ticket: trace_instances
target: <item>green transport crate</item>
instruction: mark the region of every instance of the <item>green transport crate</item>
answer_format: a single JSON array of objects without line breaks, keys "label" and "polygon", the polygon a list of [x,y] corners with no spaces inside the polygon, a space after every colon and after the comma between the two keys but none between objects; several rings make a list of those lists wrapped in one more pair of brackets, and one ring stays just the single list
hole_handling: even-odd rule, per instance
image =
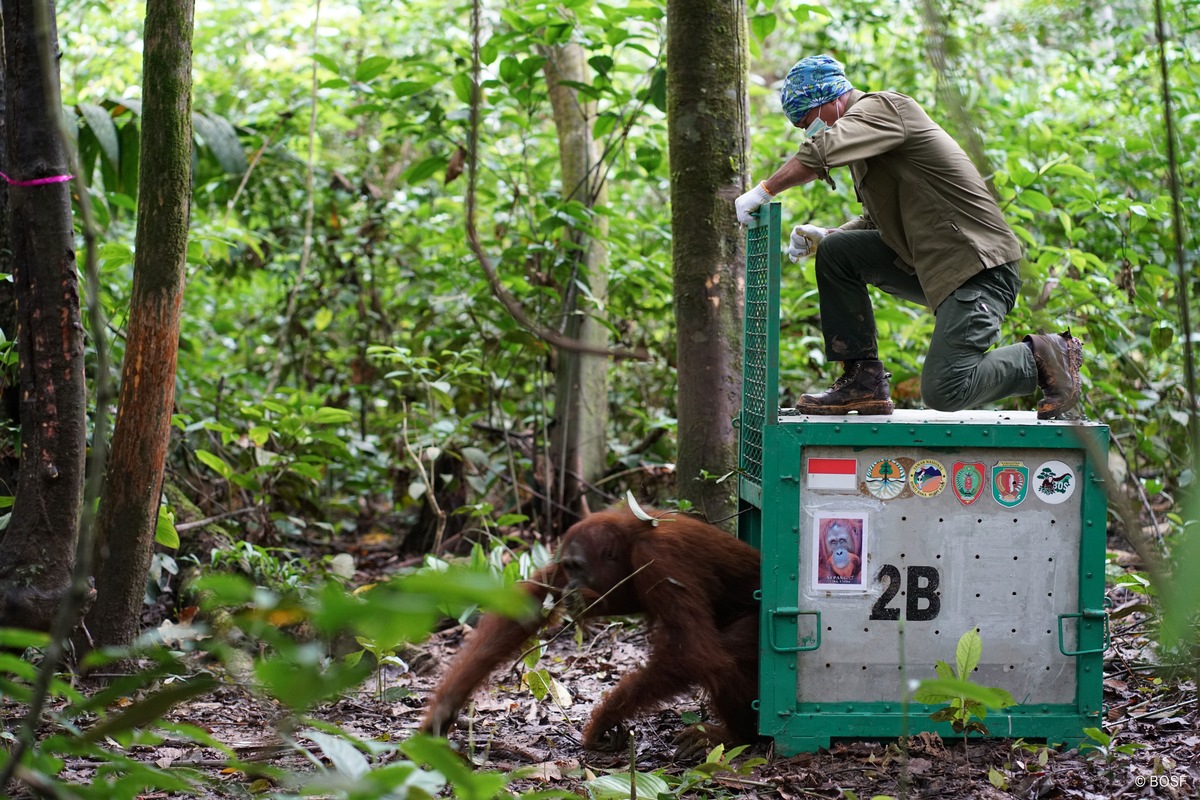
[{"label": "green transport crate", "polygon": [[778,407],[780,228],[778,203],[764,208],[748,231],[743,405],[740,417],[739,535],[759,547],[763,556],[759,728],[783,755],[810,751],[841,738],[890,738],[926,731],[956,737],[949,723],[931,721],[928,716],[942,706],[907,702],[914,681],[935,677],[935,661],[954,663],[958,638],[972,627],[980,632],[984,652],[971,681],[1011,692],[1018,705],[986,714],[989,735],[1073,744],[1101,722],[1103,653],[1108,643],[1104,591],[1106,499],[1097,460],[1107,457],[1108,428],[1096,423],[1037,420],[1033,412],[985,411],[949,413],[899,410],[892,416],[800,417]]}]

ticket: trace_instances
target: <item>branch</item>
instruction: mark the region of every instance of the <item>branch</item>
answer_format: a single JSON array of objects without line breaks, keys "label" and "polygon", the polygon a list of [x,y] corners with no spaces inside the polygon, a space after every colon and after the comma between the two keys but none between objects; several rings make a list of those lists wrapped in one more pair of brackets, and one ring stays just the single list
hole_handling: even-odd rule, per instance
[{"label": "branch", "polygon": [[472,80],[467,155],[468,185],[466,195],[466,234],[469,246],[484,272],[493,294],[522,328],[551,345],[562,350],[606,356],[616,359],[651,360],[645,347],[634,350],[597,347],[567,336],[532,319],[525,311],[519,300],[502,285],[494,266],[480,244],[475,223],[477,173],[478,169],[477,148],[478,144],[480,63],[479,47],[480,29],[480,0],[474,0],[472,10]]}]

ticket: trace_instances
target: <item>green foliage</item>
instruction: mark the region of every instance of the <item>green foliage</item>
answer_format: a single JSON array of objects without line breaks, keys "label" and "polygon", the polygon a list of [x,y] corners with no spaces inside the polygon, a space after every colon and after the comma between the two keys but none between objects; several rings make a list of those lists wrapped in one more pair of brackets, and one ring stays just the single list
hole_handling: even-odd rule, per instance
[{"label": "green foliage", "polygon": [[[553,352],[516,325],[492,296],[462,237],[464,181],[451,173],[465,140],[470,45],[462,6],[411,0],[402,15],[380,0],[324,4],[314,53],[311,3],[223,4],[198,16],[195,43],[196,168],[170,470],[220,509],[261,507],[263,514],[239,519],[275,541],[313,530],[340,536],[374,515],[409,523],[444,477],[470,524],[489,532],[524,521],[529,496],[546,488],[541,456],[553,418]],[[847,0],[836,11],[802,0],[775,0],[750,7],[750,175],[768,175],[795,149],[797,133],[781,117],[774,82],[803,53],[834,52],[860,89],[894,89],[913,95],[959,139],[978,133],[987,174],[1026,250],[1024,290],[1002,336],[1069,327],[1085,339],[1085,410],[1112,427],[1119,481],[1150,496],[1177,498],[1194,482],[1183,355],[1190,336],[1179,315],[1181,285],[1196,300],[1194,262],[1176,275],[1174,249],[1195,253],[1200,184],[1183,180],[1184,242],[1175,243],[1165,169],[1165,133],[1152,25],[1141,3],[955,3],[945,18],[946,75],[939,76],[915,42],[928,40],[921,4],[904,0]],[[639,475],[663,472],[675,456],[675,357],[663,51],[665,4],[659,0],[617,4],[571,1],[557,5],[522,1],[486,10],[478,231],[505,284],[538,319],[560,325],[562,291],[576,282],[578,239],[600,214],[609,222],[609,317],[614,343],[649,350],[652,361],[611,365],[609,449],[614,467]],[[273,692],[293,693],[302,709],[362,676],[363,663],[329,664],[319,648],[288,639],[291,629],[309,623],[325,637],[347,618],[363,619],[352,633],[383,656],[446,610],[462,615],[488,595],[476,586],[431,602],[387,584],[355,596],[323,581],[324,571],[278,549],[246,545],[217,557],[251,578],[209,577],[240,630],[263,638],[269,653],[255,669]],[[59,4],[64,101],[73,110],[101,236],[102,298],[119,360],[130,298],[141,76],[136,2]],[[592,127],[604,148],[609,204],[591,211],[565,197],[543,69],[546,47],[570,41],[584,48],[590,77],[573,88],[598,104]],[[787,269],[783,289],[782,381],[793,393],[827,385],[812,261]],[[114,766],[77,794],[122,797],[195,780],[188,772],[173,777],[68,732],[42,743],[27,766],[53,776],[70,748]],[[1184,36],[1167,43],[1181,176],[1195,175],[1200,163],[1200,88],[1195,41]],[[934,319],[926,310],[875,295],[880,337],[897,390],[919,373]],[[1133,574],[1121,582],[1163,603],[1162,632],[1184,663],[1194,663],[1196,581],[1157,586]],[[372,769],[342,751],[332,794],[357,792],[374,776],[421,793],[435,754],[379,766],[371,749],[351,743]],[[785,221],[835,224],[860,213],[849,177],[836,171],[837,190],[820,183],[783,194]],[[999,698],[967,680],[970,670],[938,666],[941,695],[966,728]],[[1175,509],[1167,539],[1176,576],[1200,570],[1191,509]],[[19,699],[32,673],[22,662],[0,657],[0,690]],[[1187,4],[1166,4],[1168,31],[1191,31]],[[313,195],[307,193],[309,103],[316,108]],[[500,570],[504,549],[475,549],[471,563]],[[313,205],[310,263],[299,273],[308,201]],[[504,582],[528,573],[536,557],[527,554],[504,567]],[[962,119],[938,84],[940,76],[962,97]],[[172,545],[169,508],[159,516],[160,540]],[[14,369],[15,349],[0,341],[6,375]],[[1033,398],[1014,398],[1005,407],[1030,408]],[[440,470],[447,462],[462,465],[461,477]]]},{"label": "green foliage", "polygon": [[757,758],[747,759],[738,765],[734,763],[748,746],[735,747],[726,752],[724,745],[718,745],[709,752],[703,762],[687,769],[681,776],[670,776],[661,771],[651,773],[637,772],[636,776],[628,772],[607,774],[587,781],[584,785],[592,799],[626,800],[632,796],[634,783],[638,797],[664,798],[671,797],[686,797],[710,793],[720,796],[724,794],[720,786],[713,786],[718,775],[747,776],[757,767],[765,763],[765,759]]},{"label": "green foliage", "polygon": [[[426,637],[446,606],[456,611],[471,604],[514,615],[529,613],[527,595],[485,574],[454,568],[425,571],[352,593],[334,581],[289,586],[287,594],[269,590],[240,575],[215,573],[200,579],[198,588],[206,615],[229,614],[230,627],[188,640],[188,647],[201,650],[225,663],[224,679],[240,681],[280,703],[293,716],[279,726],[284,742],[315,765],[325,758],[331,766],[295,773],[255,764],[253,774],[266,774],[289,791],[343,798],[369,798],[386,796],[433,797],[449,785],[462,798],[491,798],[509,782],[505,776],[470,770],[443,740],[418,736],[401,743],[362,740],[336,728],[304,718],[304,713],[362,683],[372,667],[360,659],[331,659],[324,644],[342,631],[392,647]],[[140,672],[114,679],[88,697],[58,678],[51,682],[51,693],[66,700],[65,710],[51,714],[54,731],[24,755],[25,777],[56,787],[67,758],[86,758],[98,765],[94,779],[86,785],[71,784],[72,796],[123,799],[151,793],[198,793],[208,779],[195,769],[165,769],[137,760],[141,749],[162,743],[165,734],[225,753],[229,769],[245,768],[230,749],[196,727],[163,721],[174,708],[213,691],[220,684],[212,673],[196,672],[185,655],[157,646],[137,650],[96,652],[87,657],[90,669],[133,654],[149,665]],[[44,634],[0,629],[0,692],[21,703],[37,675],[30,654],[47,643]],[[250,668],[239,647],[251,644]],[[23,659],[6,651],[28,650]],[[0,748],[0,767],[9,755]]]},{"label": "green foliage", "polygon": [[1141,743],[1131,743],[1117,744],[1117,730],[1110,734],[1098,728],[1089,727],[1084,730],[1090,741],[1084,742],[1080,745],[1080,751],[1091,757],[1102,759],[1106,765],[1110,766],[1123,756],[1127,757],[1148,746]]},{"label": "green foliage", "polygon": [[[553,355],[514,323],[493,299],[461,235],[464,182],[450,170],[466,140],[465,102],[470,43],[458,9],[418,0],[397,17],[373,2],[326,7],[315,53],[308,7],[275,3],[269,22],[247,8],[221,8],[196,20],[197,186],[180,358],[179,422],[185,443],[171,464],[271,507],[270,525],[287,534],[314,523],[336,534],[368,499],[386,498],[405,519],[426,503],[437,456],[466,463],[464,503],[480,527],[520,503],[552,416]],[[1190,481],[1178,301],[1155,66],[1144,45],[1153,32],[1139,7],[1120,3],[1106,16],[1073,4],[1029,2],[1001,9],[958,4],[945,18],[946,74],[982,144],[986,173],[1027,249],[1024,293],[1004,329],[1007,342],[1033,330],[1071,328],[1086,339],[1085,406],[1124,442],[1129,476],[1145,476],[1169,493]],[[650,350],[652,363],[615,362],[610,370],[610,453],[615,467],[636,471],[675,460],[674,351],[663,66],[664,4],[520,3],[497,10],[485,27],[478,231],[505,284],[535,317],[558,325],[563,289],[576,281],[578,235],[598,213],[609,221],[609,318],[615,343]],[[751,175],[769,174],[795,146],[795,130],[783,123],[772,81],[804,52],[833,51],[861,89],[894,88],[914,96],[961,140],[968,134],[918,47],[926,31],[920,3],[851,1],[832,16],[818,4],[781,0],[751,8]],[[72,4],[63,10],[65,97],[76,113],[102,219],[105,307],[119,329],[127,306],[132,242],[131,198],[119,182],[138,121],[136,53],[125,42],[135,6]],[[544,76],[545,48],[565,41],[583,47],[589,79],[571,87],[598,104],[593,127],[606,153],[609,205],[591,211],[565,198]],[[782,379],[792,393],[826,385],[811,261],[789,270],[783,288]],[[925,310],[879,295],[875,307],[897,393],[918,374],[933,320]],[[844,175],[835,191],[820,183],[782,195],[786,221],[840,223],[860,210]],[[302,277],[310,69],[318,77],[312,262]],[[1177,119],[1191,118],[1200,96],[1186,41],[1168,50]],[[1177,125],[1182,175],[1194,173],[1199,150],[1195,126]],[[345,423],[317,426],[307,413],[325,407],[349,414]],[[1184,209],[1196,209],[1199,189],[1184,181]],[[644,452],[635,447],[656,429],[669,432]],[[1073,54],[1090,42],[1095,56],[1082,61]],[[1016,398],[1003,405],[1028,409],[1033,398]]]},{"label": "green foliage", "polygon": [[922,680],[913,695],[913,702],[929,704],[948,702],[948,706],[929,715],[936,722],[950,722],[955,732],[964,734],[964,738],[971,732],[987,735],[988,731],[984,722],[988,709],[1002,709],[1016,704],[1009,692],[1000,688],[982,686],[972,681],[970,676],[981,660],[982,641],[978,631],[973,629],[963,634],[956,647],[956,658],[954,667],[939,659],[936,663],[937,679]]}]

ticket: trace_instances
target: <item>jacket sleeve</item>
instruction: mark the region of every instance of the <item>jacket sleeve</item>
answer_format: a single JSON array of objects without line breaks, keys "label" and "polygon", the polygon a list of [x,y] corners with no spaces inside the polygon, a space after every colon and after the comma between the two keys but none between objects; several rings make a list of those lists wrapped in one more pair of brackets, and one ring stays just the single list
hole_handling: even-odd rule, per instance
[{"label": "jacket sleeve", "polygon": [[877,229],[876,225],[864,211],[863,215],[848,221],[843,224],[836,229],[841,231],[868,230]]}]

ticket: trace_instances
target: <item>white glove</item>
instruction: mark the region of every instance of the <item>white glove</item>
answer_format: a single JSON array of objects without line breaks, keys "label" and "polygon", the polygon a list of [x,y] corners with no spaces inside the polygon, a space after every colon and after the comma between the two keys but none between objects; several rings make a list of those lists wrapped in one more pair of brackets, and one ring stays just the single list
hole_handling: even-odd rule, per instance
[{"label": "white glove", "polygon": [[788,256],[791,262],[796,263],[802,258],[814,254],[821,240],[828,235],[829,229],[806,224],[794,227],[790,237],[790,245],[787,251]]},{"label": "white glove", "polygon": [[765,182],[761,182],[753,188],[739,197],[735,201],[735,208],[739,223],[746,225],[751,222],[751,213],[771,200],[772,195],[765,189]]}]

